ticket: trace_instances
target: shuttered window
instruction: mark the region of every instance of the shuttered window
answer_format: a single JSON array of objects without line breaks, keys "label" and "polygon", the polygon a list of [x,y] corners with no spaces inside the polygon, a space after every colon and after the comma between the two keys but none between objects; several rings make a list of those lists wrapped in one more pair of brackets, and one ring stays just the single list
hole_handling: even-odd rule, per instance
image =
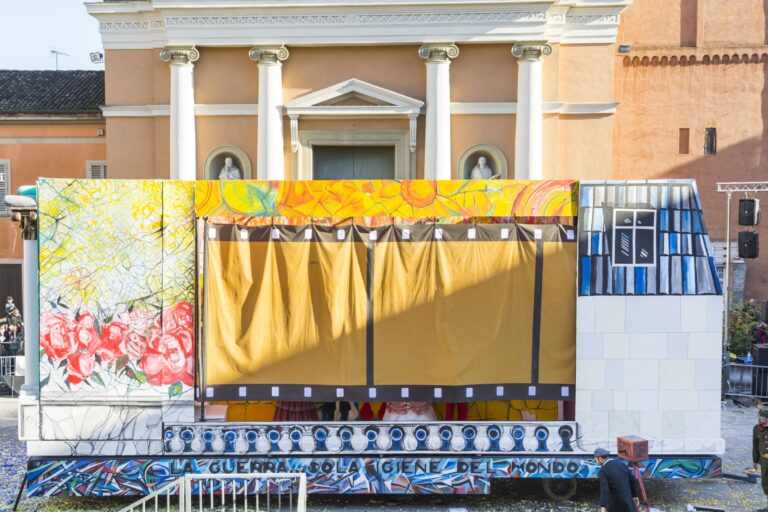
[{"label": "shuttered window", "polygon": [[87,166],[86,177],[89,179],[107,179],[107,167],[105,161],[88,161]]},{"label": "shuttered window", "polygon": [[0,160],[0,216],[9,216],[9,210],[5,202],[5,197],[9,193],[11,185],[10,180],[10,160]]}]

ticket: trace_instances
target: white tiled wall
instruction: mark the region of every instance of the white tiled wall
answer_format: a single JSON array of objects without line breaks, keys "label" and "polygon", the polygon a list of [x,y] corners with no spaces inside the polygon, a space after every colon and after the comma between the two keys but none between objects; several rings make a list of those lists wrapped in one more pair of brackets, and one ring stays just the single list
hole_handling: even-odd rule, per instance
[{"label": "white tiled wall", "polygon": [[725,450],[720,431],[721,329],[723,302],[721,296],[604,296],[600,297],[578,297],[577,302],[577,342],[576,419],[579,424],[582,448],[588,449],[599,446],[614,449],[617,436],[633,434],[651,440],[651,452],[655,454],[720,454]]}]

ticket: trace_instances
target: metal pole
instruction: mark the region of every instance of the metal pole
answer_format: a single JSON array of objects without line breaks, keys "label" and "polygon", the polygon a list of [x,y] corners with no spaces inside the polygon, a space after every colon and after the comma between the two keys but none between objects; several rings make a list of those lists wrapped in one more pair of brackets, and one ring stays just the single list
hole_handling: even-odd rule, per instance
[{"label": "metal pole", "polygon": [[726,224],[726,241],[725,254],[726,258],[725,265],[725,274],[723,290],[724,290],[724,309],[725,313],[723,341],[726,345],[729,341],[730,311],[731,302],[730,291],[730,278],[731,256],[730,245],[732,192],[727,192],[727,199]]}]

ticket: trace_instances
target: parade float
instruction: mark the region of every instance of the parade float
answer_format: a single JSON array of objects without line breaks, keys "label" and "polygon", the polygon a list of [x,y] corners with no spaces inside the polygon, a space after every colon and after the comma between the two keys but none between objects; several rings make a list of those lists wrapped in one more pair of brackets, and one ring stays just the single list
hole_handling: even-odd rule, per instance
[{"label": "parade float", "polygon": [[39,267],[39,350],[34,335],[27,342],[27,382],[20,403],[19,434],[28,444],[28,495],[113,496],[146,494],[187,473],[304,472],[309,493],[489,493],[494,480],[514,478],[571,479],[595,478],[599,469],[590,456],[597,446],[616,452],[618,436],[634,435],[648,440],[649,458],[640,465],[643,478],[709,478],[721,475],[720,386],[722,295],[699,198],[693,180],[635,181],[220,181],[80,180],[40,179],[36,191],[37,211],[26,210],[25,248]]}]

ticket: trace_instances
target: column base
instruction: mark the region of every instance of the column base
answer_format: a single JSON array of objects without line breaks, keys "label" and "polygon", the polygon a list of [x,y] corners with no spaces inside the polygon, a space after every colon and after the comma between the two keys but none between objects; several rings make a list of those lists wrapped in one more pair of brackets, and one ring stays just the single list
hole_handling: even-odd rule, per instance
[{"label": "column base", "polygon": [[20,394],[18,402],[18,439],[22,441],[35,441],[40,439],[39,406],[39,401],[37,395],[24,394]]}]

